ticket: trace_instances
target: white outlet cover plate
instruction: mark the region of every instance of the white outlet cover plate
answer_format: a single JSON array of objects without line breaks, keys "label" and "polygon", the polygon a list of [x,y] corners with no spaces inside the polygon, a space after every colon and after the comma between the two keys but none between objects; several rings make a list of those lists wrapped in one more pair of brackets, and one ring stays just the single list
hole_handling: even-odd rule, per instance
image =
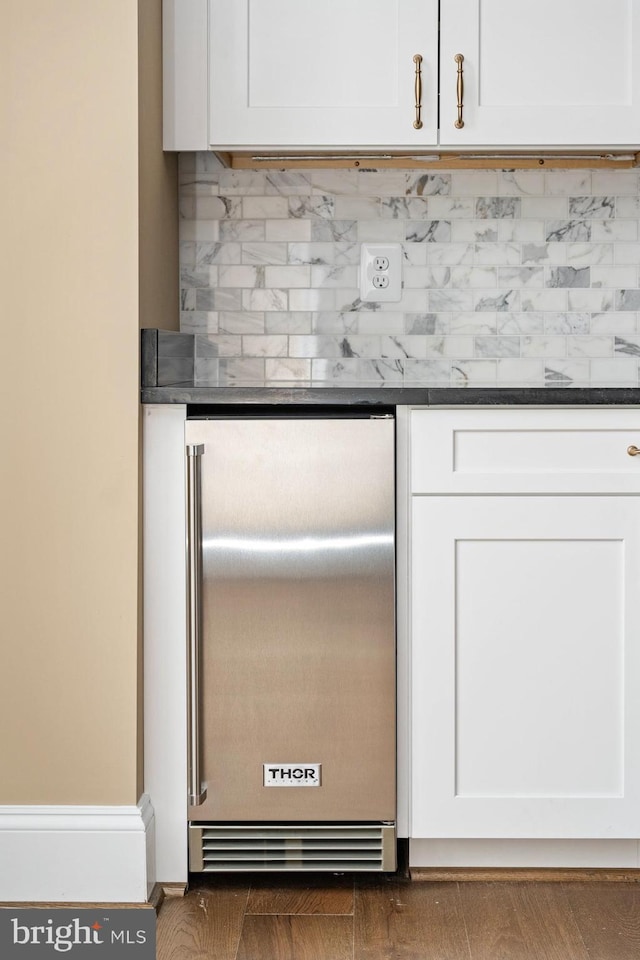
[{"label": "white outlet cover plate", "polygon": [[[400,243],[363,243],[361,247],[360,270],[360,300],[367,302],[392,302],[401,300],[402,292],[402,249]],[[389,262],[389,268],[383,272],[389,277],[389,285],[385,288],[376,288],[373,284],[374,273],[380,275],[381,271],[376,270],[374,260],[378,257],[385,257]]]}]

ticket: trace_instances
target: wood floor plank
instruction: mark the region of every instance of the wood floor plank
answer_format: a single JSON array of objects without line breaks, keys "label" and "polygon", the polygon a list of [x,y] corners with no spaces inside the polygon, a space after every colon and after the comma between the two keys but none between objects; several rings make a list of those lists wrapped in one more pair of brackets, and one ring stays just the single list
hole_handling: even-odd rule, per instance
[{"label": "wood floor plank", "polygon": [[249,880],[227,880],[213,881],[190,889],[184,898],[166,898],[160,908],[157,927],[157,960],[235,960],[240,939],[249,886]]},{"label": "wood floor plank", "polygon": [[348,916],[246,916],[236,960],[353,960],[353,918]]},{"label": "wood floor plank", "polygon": [[326,876],[328,877],[281,878],[258,878],[252,883],[247,906],[247,915],[352,915],[354,907],[354,883],[352,878]]},{"label": "wood floor plank", "polygon": [[363,885],[357,884],[354,920],[354,960],[469,960],[469,953],[457,883],[432,884],[427,882],[418,884],[380,880]]},{"label": "wood floor plank", "polygon": [[566,892],[566,885],[553,883],[484,883],[474,882],[460,884],[460,895],[469,944],[471,960],[570,960],[590,960],[574,917]]},{"label": "wood floor plank", "polygon": [[567,894],[579,929],[589,954],[589,960],[638,960],[640,956],[640,884],[615,885],[590,883],[585,885],[577,884],[570,886]]}]

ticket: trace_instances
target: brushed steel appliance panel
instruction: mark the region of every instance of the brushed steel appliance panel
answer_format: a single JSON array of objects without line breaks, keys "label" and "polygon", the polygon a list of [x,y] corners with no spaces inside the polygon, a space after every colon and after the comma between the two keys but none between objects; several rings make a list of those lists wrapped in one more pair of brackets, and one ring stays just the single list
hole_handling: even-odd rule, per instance
[{"label": "brushed steel appliance panel", "polygon": [[[189,809],[190,821],[390,821],[395,819],[394,443],[394,419],[239,419],[188,420],[185,442],[201,445],[203,608],[200,726],[203,780],[208,790],[206,801]],[[302,762],[306,758],[322,767],[321,785],[314,789],[274,789],[263,785],[264,764]]]}]

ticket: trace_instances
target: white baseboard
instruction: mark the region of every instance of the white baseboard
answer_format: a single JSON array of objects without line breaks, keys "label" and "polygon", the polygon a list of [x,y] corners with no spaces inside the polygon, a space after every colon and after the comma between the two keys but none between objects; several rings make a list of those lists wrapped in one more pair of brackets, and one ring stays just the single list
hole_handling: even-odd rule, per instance
[{"label": "white baseboard", "polygon": [[154,812],[148,796],[144,794],[137,805],[113,806],[0,806],[0,902],[68,902],[145,903],[155,882]]},{"label": "white baseboard", "polygon": [[411,839],[409,860],[412,867],[471,868],[481,867],[492,868],[640,868],[640,845],[638,841],[625,839],[605,840],[483,839]]}]

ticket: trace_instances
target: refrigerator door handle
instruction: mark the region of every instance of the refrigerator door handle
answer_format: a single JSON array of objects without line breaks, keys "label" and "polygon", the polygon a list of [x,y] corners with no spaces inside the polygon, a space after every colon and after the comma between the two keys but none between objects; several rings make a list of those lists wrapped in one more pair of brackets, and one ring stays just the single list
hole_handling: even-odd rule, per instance
[{"label": "refrigerator door handle", "polygon": [[191,806],[203,804],[207,794],[206,784],[200,782],[200,727],[199,718],[200,686],[200,643],[202,631],[202,529],[201,484],[201,458],[204,452],[204,444],[187,444],[186,449],[186,500],[187,504],[186,545],[188,677],[187,691],[188,775],[188,801]]}]

